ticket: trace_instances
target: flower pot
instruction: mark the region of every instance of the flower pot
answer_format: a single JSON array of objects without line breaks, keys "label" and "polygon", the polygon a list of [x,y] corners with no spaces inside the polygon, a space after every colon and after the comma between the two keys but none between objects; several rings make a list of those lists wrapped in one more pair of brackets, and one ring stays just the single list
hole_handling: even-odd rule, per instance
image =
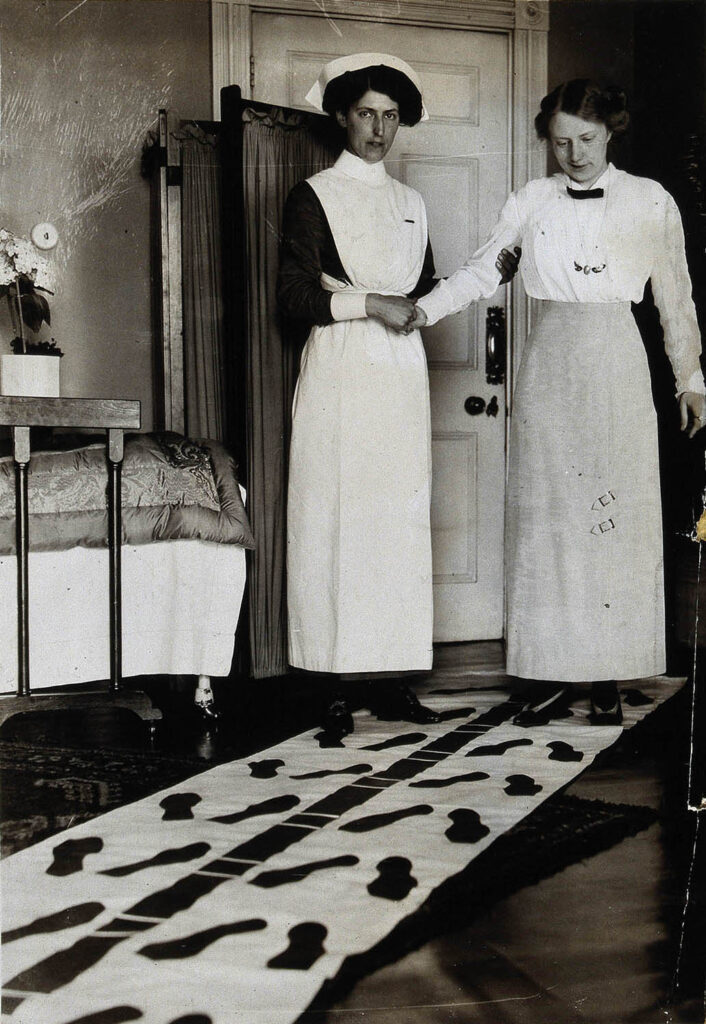
[{"label": "flower pot", "polygon": [[0,358],[0,394],[7,396],[55,397],[60,396],[60,357],[51,355],[21,354],[3,354]]}]

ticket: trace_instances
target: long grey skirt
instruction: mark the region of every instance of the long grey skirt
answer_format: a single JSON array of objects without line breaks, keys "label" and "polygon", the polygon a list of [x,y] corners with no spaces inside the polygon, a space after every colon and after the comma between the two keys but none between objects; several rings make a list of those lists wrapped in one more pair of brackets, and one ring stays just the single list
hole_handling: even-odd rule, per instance
[{"label": "long grey skirt", "polygon": [[526,343],[516,385],[510,443],[506,528],[507,672],[524,678],[575,681],[640,678],[665,671],[663,561],[657,430],[646,355],[628,303],[569,303],[544,301],[538,323]]}]

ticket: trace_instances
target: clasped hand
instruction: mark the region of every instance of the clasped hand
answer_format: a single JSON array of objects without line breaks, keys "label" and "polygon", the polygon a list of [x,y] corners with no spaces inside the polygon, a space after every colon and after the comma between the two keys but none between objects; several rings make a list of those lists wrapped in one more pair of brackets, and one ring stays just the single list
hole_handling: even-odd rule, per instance
[{"label": "clasped hand", "polygon": [[[385,325],[399,333],[407,335],[413,331],[426,326],[427,318],[423,310],[410,299],[402,296],[386,295],[375,293],[368,293],[366,300],[366,313],[381,320]],[[520,247],[514,247],[514,252],[504,249],[498,254],[495,265],[501,275],[501,283],[507,283],[513,278],[518,268],[521,251]]]}]

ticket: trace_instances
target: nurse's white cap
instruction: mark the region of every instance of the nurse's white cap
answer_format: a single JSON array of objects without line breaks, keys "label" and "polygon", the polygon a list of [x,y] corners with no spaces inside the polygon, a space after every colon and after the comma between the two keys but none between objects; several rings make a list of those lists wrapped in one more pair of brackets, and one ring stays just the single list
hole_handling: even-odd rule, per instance
[{"label": "nurse's white cap", "polygon": [[[421,80],[412,67],[403,60],[390,54],[374,53],[358,53],[337,58],[324,65],[317,80],[305,97],[306,101],[318,110],[323,112],[323,99],[326,88],[330,82],[348,72],[356,71],[369,67],[376,67],[382,65],[396,70],[408,78],[422,95]],[[428,120],[428,114],[422,102],[422,121]]]}]

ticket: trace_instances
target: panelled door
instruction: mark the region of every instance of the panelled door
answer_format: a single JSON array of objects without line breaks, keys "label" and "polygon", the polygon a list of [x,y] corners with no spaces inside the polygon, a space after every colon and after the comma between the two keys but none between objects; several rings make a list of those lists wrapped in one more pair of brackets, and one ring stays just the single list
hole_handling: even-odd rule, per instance
[{"label": "panelled door", "polygon": [[[321,17],[254,13],[252,26],[253,97],[258,100],[308,110],[304,97],[325,62],[337,56],[362,51],[394,53],[412,64],[421,76],[429,120],[413,128],[401,127],[385,165],[390,173],[419,191],[425,200],[438,275],[450,274],[486,238],[510,189],[510,60],[508,36],[503,33],[421,28]],[[503,634],[503,538],[506,396],[504,383],[489,383],[486,362],[486,318],[488,306],[506,306],[504,288],[493,297],[423,332],[429,367],[432,411],[433,459],[432,513],[435,619],[435,641],[453,641],[498,638]]]}]

